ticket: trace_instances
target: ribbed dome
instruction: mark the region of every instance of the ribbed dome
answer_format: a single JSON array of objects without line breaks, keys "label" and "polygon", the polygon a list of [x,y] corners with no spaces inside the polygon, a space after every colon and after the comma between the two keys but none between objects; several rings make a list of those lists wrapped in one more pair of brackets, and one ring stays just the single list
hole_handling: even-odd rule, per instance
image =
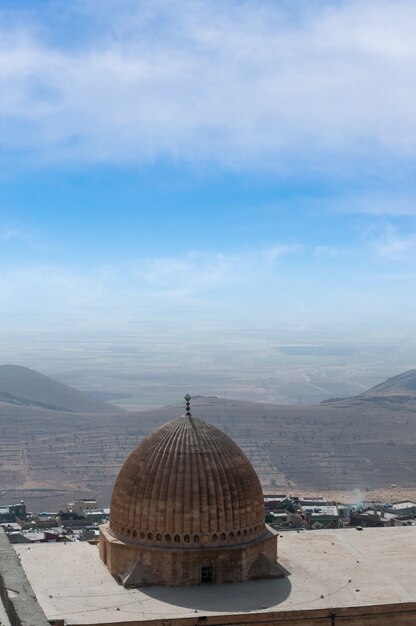
[{"label": "ribbed dome", "polygon": [[242,543],[250,541],[265,533],[263,493],[258,477],[248,459],[237,445],[220,430],[196,417],[185,415],[162,426],[145,439],[130,455],[119,473],[112,496],[110,520],[111,533],[124,541],[156,545],[172,544],[190,548],[198,544],[217,545],[227,543]]}]

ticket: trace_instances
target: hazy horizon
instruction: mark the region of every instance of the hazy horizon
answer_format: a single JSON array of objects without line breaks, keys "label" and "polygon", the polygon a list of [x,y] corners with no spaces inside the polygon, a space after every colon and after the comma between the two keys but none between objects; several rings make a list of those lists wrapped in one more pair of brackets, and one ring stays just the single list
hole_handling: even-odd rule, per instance
[{"label": "hazy horizon", "polygon": [[400,341],[360,340],[341,340],[327,333],[324,338],[309,332],[300,333],[293,342],[282,330],[249,324],[245,327],[190,325],[183,321],[181,323],[159,324],[152,322],[137,324],[135,331],[116,329],[112,332],[87,331],[75,333],[43,332],[31,337],[24,334],[1,337],[2,364],[14,364],[31,368],[103,400],[108,400],[127,410],[145,410],[159,406],[182,403],[184,394],[189,391],[193,396],[212,396],[277,404],[316,404],[328,399],[357,395],[388,378],[414,368],[416,348],[404,338]]}]

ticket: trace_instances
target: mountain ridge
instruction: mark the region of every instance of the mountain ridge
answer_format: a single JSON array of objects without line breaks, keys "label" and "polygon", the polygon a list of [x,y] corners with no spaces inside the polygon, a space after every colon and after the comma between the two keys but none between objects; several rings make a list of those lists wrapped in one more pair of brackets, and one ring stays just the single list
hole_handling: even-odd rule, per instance
[{"label": "mountain ridge", "polygon": [[0,402],[7,404],[23,406],[31,406],[53,411],[61,411],[77,413],[119,414],[122,410],[104,401],[95,398],[87,394],[27,367],[13,364],[0,365]]},{"label": "mountain ridge", "polygon": [[[271,493],[298,490],[359,490],[383,488],[395,484],[405,487],[416,487],[416,397],[396,395],[352,398],[331,403],[308,405],[280,405],[194,394],[191,401],[191,412],[221,429],[241,447],[254,465],[265,491]],[[154,429],[184,413],[185,405],[182,399],[178,404],[115,415],[73,413],[54,411],[38,407],[0,403],[0,497],[26,499],[36,507],[61,506],[74,497],[99,495],[103,505],[108,506],[115,478],[127,455]]]},{"label": "mountain ridge", "polygon": [[367,402],[380,403],[385,402],[405,402],[411,399],[416,399],[416,369],[412,369],[386,379],[380,383],[361,393],[353,396],[330,398],[322,401],[320,405],[332,404],[350,402],[354,403]]},{"label": "mountain ridge", "polygon": [[364,397],[368,398],[378,396],[398,396],[396,395],[416,397],[416,369],[412,369],[398,375],[388,378],[381,383],[372,387],[368,390],[360,394],[356,397]]}]

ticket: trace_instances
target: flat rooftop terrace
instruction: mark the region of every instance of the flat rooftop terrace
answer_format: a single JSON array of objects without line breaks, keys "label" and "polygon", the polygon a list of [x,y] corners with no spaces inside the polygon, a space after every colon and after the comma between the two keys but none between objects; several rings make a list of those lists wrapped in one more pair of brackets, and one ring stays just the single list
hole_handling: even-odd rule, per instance
[{"label": "flat rooftop terrace", "polygon": [[49,620],[63,619],[70,625],[191,618],[195,621],[200,616],[228,615],[245,613],[252,614],[279,612],[411,603],[416,603],[416,527],[394,527],[390,528],[348,529],[284,533],[278,540],[279,562],[288,572],[287,578],[243,583],[174,588],[152,587],[137,589],[125,589],[116,583],[99,557],[98,548],[87,543],[19,545],[14,546],[39,602]]}]

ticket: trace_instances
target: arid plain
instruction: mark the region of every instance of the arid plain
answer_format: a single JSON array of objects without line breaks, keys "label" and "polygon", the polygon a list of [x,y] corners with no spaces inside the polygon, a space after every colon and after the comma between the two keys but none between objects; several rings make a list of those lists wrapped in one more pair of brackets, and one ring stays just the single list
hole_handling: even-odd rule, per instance
[{"label": "arid plain", "polygon": [[250,324],[232,326],[175,321],[168,325],[153,321],[136,323],[136,330],[117,331],[113,333],[96,331],[72,333],[46,330],[35,335],[11,332],[0,334],[1,362],[19,364],[33,369],[102,400],[108,400],[127,410],[145,410],[177,403],[185,393],[275,404],[316,404],[330,398],[357,395],[389,377],[414,368],[416,361],[416,345],[406,336],[385,336],[372,330],[358,334],[347,328],[334,331],[307,331],[297,325],[292,328]]}]

